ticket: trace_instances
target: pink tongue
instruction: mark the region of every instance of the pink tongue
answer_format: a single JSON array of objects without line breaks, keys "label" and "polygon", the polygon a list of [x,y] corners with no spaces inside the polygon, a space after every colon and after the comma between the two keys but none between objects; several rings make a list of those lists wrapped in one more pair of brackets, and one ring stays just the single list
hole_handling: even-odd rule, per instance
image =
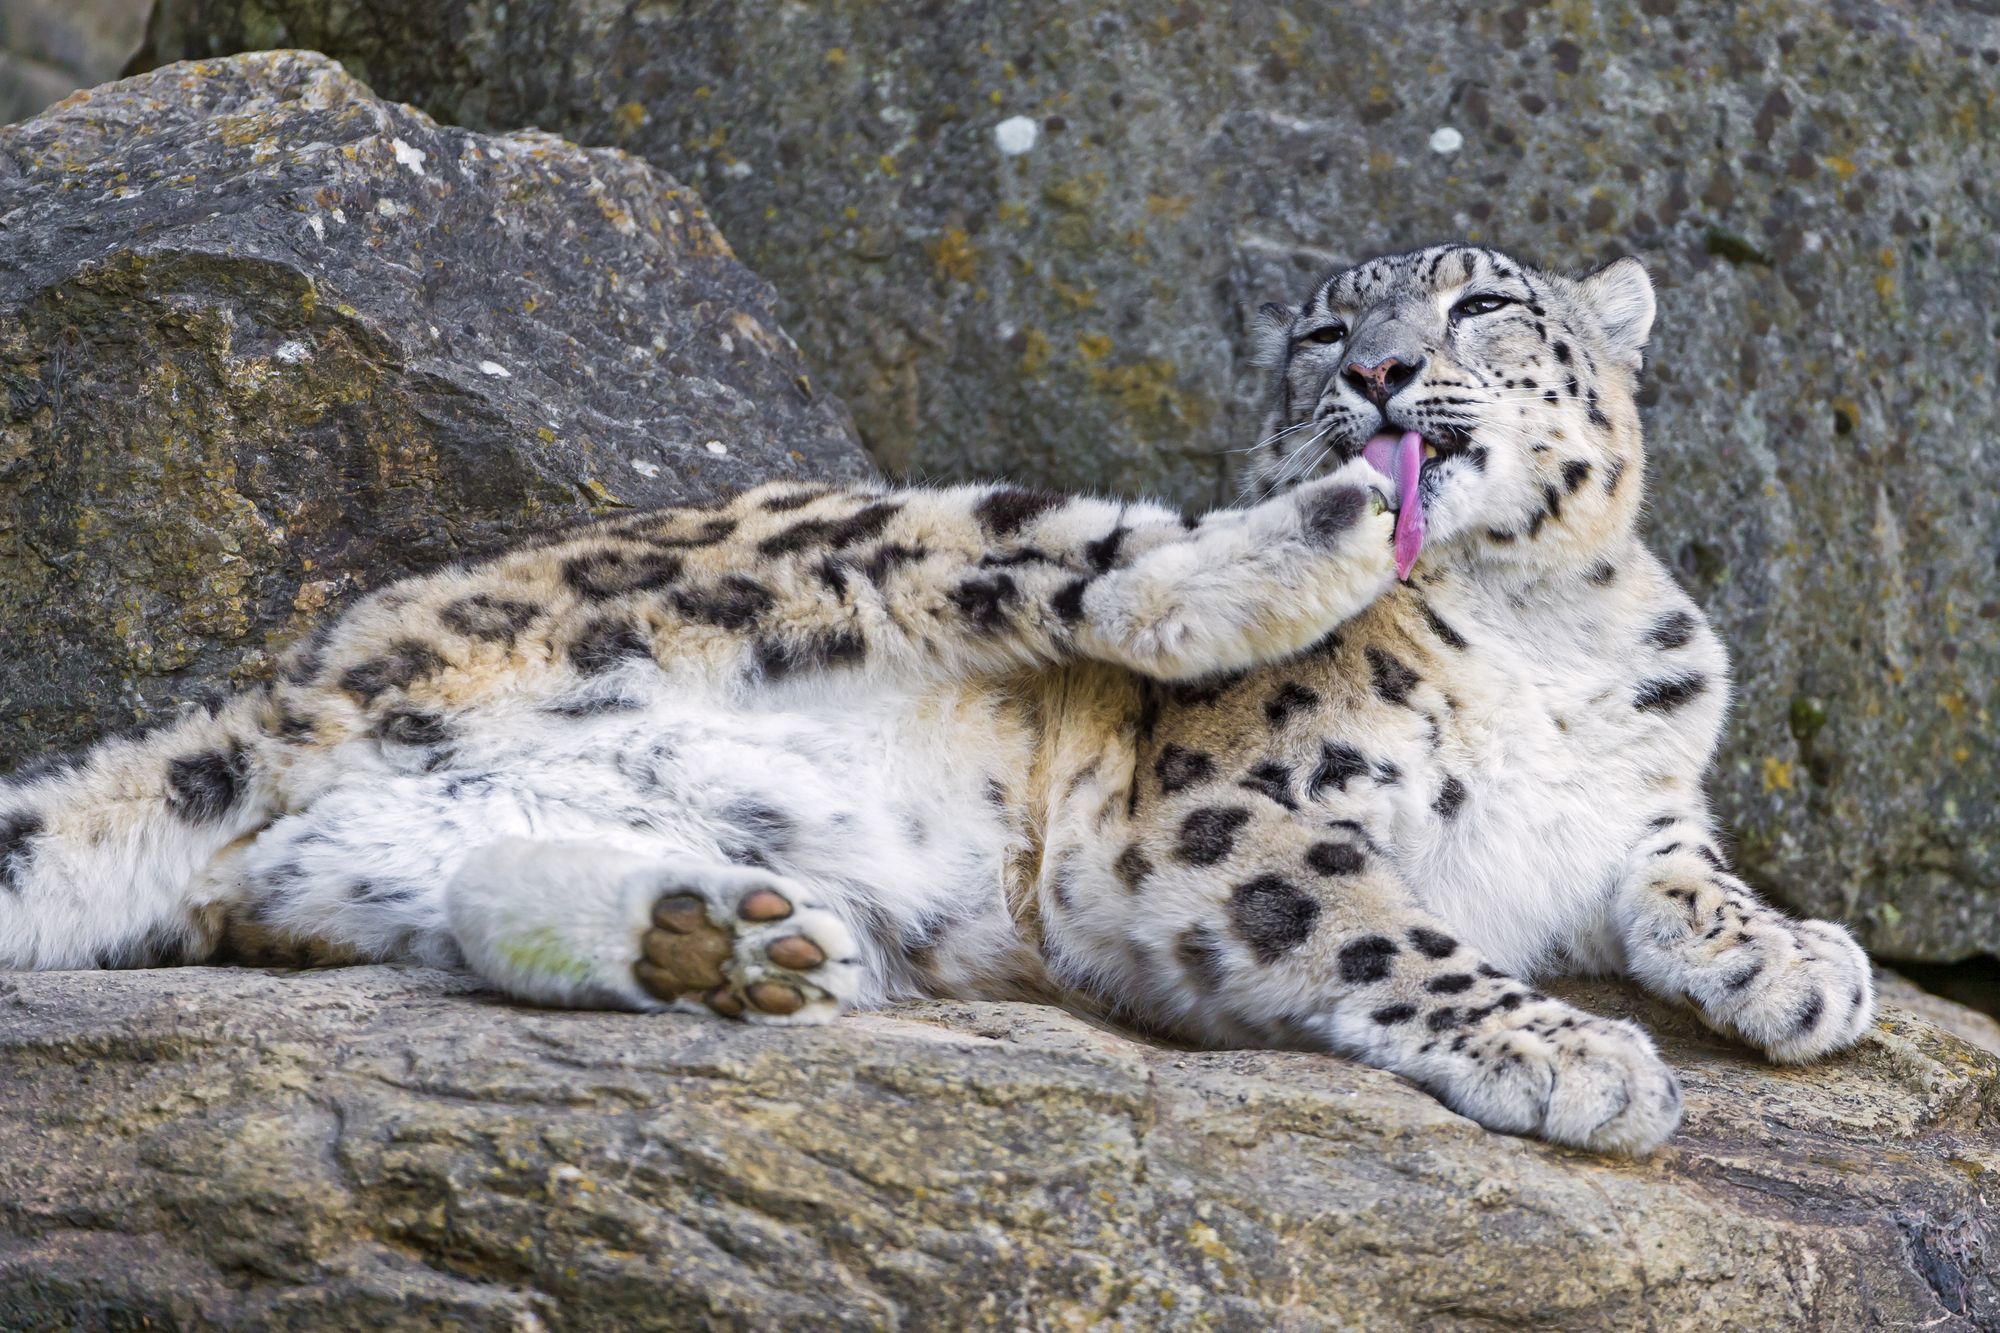
[{"label": "pink tongue", "polygon": [[1399,508],[1394,534],[1394,552],[1398,578],[1406,581],[1417,560],[1424,541],[1424,512],[1418,484],[1423,460],[1423,442],[1420,434],[1412,430],[1397,438],[1386,433],[1373,436],[1364,447],[1363,455],[1377,471],[1394,478],[1398,486]]}]

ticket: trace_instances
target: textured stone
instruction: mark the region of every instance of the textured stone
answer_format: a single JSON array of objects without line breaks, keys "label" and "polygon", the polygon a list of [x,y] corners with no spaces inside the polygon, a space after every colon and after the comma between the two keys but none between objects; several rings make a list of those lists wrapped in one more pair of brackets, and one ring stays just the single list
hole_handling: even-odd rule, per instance
[{"label": "textured stone", "polygon": [[699,1019],[532,1011],[507,1007],[444,973],[368,968],[287,975],[208,970],[0,976],[0,1327],[576,1329],[703,1328],[2000,1328],[1993,1208],[2000,1185],[2000,1062],[1894,1007],[1852,1056],[1812,1069],[1774,1069],[1615,989],[1578,991],[1585,1003],[1646,1020],[1685,1077],[1687,1123],[1652,1161],[1621,1163],[1484,1132],[1393,1077],[1326,1056],[1161,1049],[1037,1006],[924,1004],[795,1031]]},{"label": "textured stone", "polygon": [[117,76],[141,42],[152,0],[7,0],[0,4],[0,124],[30,116],[79,87],[95,85]]},{"label": "textured stone", "polygon": [[292,43],[323,48],[436,114],[481,126],[541,125],[587,141],[625,145],[703,188],[727,232],[785,297],[784,318],[851,405],[878,460],[923,476],[1006,475],[1049,484],[1160,490],[1196,504],[1224,495],[1222,451],[1251,442],[1247,322],[1257,302],[1290,294],[1330,263],[1443,238],[1471,237],[1556,266],[1637,252],[1662,286],[1651,390],[1653,540],[1720,623],[1741,665],[1742,694],[1717,795],[1752,875],[1804,910],[1847,917],[1879,952],[1940,961],[2000,948],[2000,752],[1994,720],[2000,665],[2000,492],[1991,483],[2000,275],[1993,248],[2000,168],[2000,22],[1990,5],[1904,5],[1881,0],[1536,5],[1308,6],[1092,3],[793,5],[523,0],[160,0],[152,35],[163,57]]},{"label": "textured stone", "polygon": [[0,720],[0,770],[50,744],[74,743],[263,675],[278,648],[360,588],[500,547],[538,530],[624,506],[706,500],[767,476],[871,476],[843,407],[818,391],[772,314],[770,289],[735,260],[694,193],[618,150],[584,150],[537,132],[491,137],[450,129],[375,97],[326,59],[278,53],[173,67],[74,97],[35,121],[0,130]]}]

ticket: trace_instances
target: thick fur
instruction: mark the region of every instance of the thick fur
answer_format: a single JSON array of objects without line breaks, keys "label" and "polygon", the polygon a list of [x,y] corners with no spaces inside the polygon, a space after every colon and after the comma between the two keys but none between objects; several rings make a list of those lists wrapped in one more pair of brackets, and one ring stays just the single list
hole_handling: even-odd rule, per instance
[{"label": "thick fur", "polygon": [[[384,589],[297,651],[278,681],[213,713],[50,765],[0,786],[0,966],[61,968],[240,958],[403,959],[470,966],[512,994],[547,1003],[700,1010],[791,1023],[914,996],[1054,998],[1191,1040],[1325,1048],[1404,1074],[1484,1125],[1604,1150],[1647,1152],[1677,1123],[1678,1089],[1642,1031],[1544,997],[1530,980],[1558,971],[1626,972],[1778,1060],[1809,1060],[1854,1042],[1873,1012],[1867,960],[1838,926],[1785,920],[1727,871],[1701,790],[1728,700],[1727,660],[1704,618],[1634,535],[1644,468],[1634,389],[1653,313],[1650,283],[1630,260],[1575,281],[1476,248],[1447,247],[1380,259],[1331,276],[1298,307],[1265,308],[1272,411],[1247,476],[1252,504],[1192,520],[1160,507],[994,486],[914,491],[769,485],[710,508],[641,514]],[[1439,451],[1422,478],[1431,536],[1409,584],[1393,578],[1391,487],[1359,454],[1381,430],[1420,430]],[[1415,370],[1383,401],[1351,369],[1391,359]]]}]

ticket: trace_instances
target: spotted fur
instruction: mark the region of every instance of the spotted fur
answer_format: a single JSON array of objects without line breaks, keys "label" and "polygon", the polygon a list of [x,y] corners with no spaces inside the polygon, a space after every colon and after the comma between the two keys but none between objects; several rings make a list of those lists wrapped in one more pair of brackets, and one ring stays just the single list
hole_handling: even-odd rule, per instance
[{"label": "spotted fur", "polygon": [[[1701,792],[1728,696],[1727,661],[1702,616],[1634,535],[1644,465],[1634,391],[1653,310],[1649,283],[1630,261],[1572,280],[1478,248],[1451,246],[1363,262],[1264,314],[1272,413],[1246,473],[1249,503],[1193,520],[1165,507],[995,486],[900,490],[774,484],[706,508],[632,515],[390,587],[314,635],[260,691],[0,786],[0,966],[53,968],[200,960],[377,958],[466,966],[536,1002],[704,1012],[790,1023],[913,996],[1049,998],[1210,1044],[1286,1044],[1340,1052],[1405,1075],[1483,1125],[1611,1151],[1646,1152],[1674,1127],[1679,1093],[1642,1031],[1553,1001],[1527,979],[1563,968],[1625,971],[1779,1060],[1809,1059],[1855,1041],[1873,1009],[1866,961],[1838,926],[1785,920],[1726,870]],[[1420,431],[1438,453],[1421,477],[1432,532],[1410,583],[1394,579],[1389,485],[1360,454],[1379,430]],[[1394,361],[1395,385],[1357,373]]]}]

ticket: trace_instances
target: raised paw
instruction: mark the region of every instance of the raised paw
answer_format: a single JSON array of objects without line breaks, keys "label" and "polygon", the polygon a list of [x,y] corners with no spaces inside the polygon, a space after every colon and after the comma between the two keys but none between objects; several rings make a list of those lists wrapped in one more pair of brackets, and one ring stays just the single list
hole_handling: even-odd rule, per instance
[{"label": "raised paw", "polygon": [[1626,929],[1634,973],[1657,991],[1684,996],[1710,1025],[1755,1047],[1775,1062],[1794,1063],[1814,1060],[1854,1044],[1868,1028],[1874,1017],[1874,989],[1868,957],[1841,926],[1824,920],[1793,921],[1723,880],[1712,879],[1659,885]]},{"label": "raised paw", "polygon": [[1452,1061],[1424,1080],[1448,1106],[1494,1130],[1526,1134],[1593,1151],[1643,1157],[1665,1140],[1677,1126],[1681,1111],[1680,1086],[1643,1031],[1631,1024],[1591,1016],[1554,1000],[1543,1000],[1511,1013],[1501,1027],[1468,1037]]},{"label": "raised paw", "polygon": [[665,877],[639,941],[639,955],[631,965],[634,977],[649,996],[683,1009],[707,1009],[724,1016],[769,1023],[824,1023],[857,998],[861,974],[856,943],[844,924],[831,913],[801,902],[797,888],[778,878],[752,871],[719,868],[699,873],[678,872]]}]

